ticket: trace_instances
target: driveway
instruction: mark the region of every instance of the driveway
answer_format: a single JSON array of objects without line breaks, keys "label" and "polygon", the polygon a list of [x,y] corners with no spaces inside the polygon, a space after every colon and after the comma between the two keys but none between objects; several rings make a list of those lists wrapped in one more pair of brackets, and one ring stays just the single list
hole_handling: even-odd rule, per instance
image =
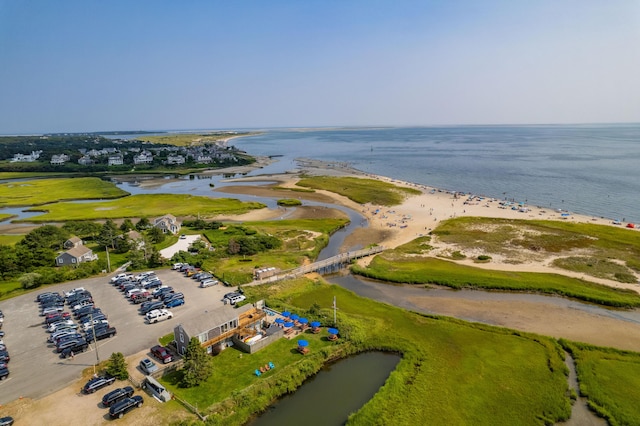
[{"label": "driveway", "polygon": [[[36,291],[0,302],[0,308],[6,316],[3,329],[6,333],[4,340],[11,356],[9,378],[0,382],[0,404],[5,404],[22,396],[37,399],[71,384],[79,378],[83,369],[93,366],[97,360],[107,360],[113,352],[120,352],[127,356],[140,352],[156,344],[158,338],[172,332],[175,326],[208,310],[223,306],[222,297],[230,289],[220,285],[200,289],[197,282],[176,271],[158,269],[157,274],[165,285],[170,285],[185,295],[185,305],[172,309],[174,317],[170,320],[151,325],[145,323],[138,310],[139,306],[129,303],[118,289],[109,284],[110,277],[115,274],[42,287]],[[95,303],[107,315],[111,324],[117,328],[116,336],[98,342],[97,350],[92,344],[89,351],[76,355],[73,360],[61,360],[53,347],[46,343],[48,335],[43,325],[35,298],[38,293],[46,291],[64,291],[75,287],[84,287],[91,292]]]},{"label": "driveway", "polygon": [[189,246],[194,242],[200,239],[202,235],[186,235],[184,239],[179,239],[175,244],[160,251],[161,256],[166,259],[170,259],[175,254],[180,251],[188,251]]}]

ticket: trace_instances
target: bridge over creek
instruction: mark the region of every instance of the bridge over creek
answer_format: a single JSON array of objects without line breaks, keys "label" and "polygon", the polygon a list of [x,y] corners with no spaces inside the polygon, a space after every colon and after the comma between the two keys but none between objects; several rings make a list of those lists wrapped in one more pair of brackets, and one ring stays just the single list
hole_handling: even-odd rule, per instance
[{"label": "bridge over creek", "polygon": [[323,260],[289,270],[282,271],[275,275],[254,281],[246,285],[258,285],[277,281],[281,280],[295,278],[313,272],[317,272],[321,274],[330,274],[348,266],[352,260],[365,257],[379,253],[386,249],[382,246],[375,246],[365,249],[355,250],[339,254]]}]

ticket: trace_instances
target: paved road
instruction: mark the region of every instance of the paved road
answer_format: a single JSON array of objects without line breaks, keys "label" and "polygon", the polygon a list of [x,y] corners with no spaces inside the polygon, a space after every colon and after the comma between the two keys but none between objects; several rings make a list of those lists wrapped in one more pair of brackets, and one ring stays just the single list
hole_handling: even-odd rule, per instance
[{"label": "paved road", "polygon": [[161,256],[166,259],[171,259],[172,256],[179,251],[188,251],[189,246],[194,242],[200,239],[202,237],[199,235],[186,235],[184,239],[179,239],[175,244],[160,251]]},{"label": "paved road", "polygon": [[[185,305],[172,309],[175,318],[157,324],[147,325],[138,311],[139,305],[130,304],[119,291],[108,283],[110,277],[115,274],[44,287],[38,291],[0,302],[0,308],[6,316],[3,331],[7,332],[4,339],[11,357],[9,365],[10,375],[7,380],[0,382],[0,404],[5,404],[22,396],[37,399],[71,384],[79,378],[83,369],[93,366],[98,356],[102,360],[108,359],[113,352],[121,352],[126,356],[137,353],[156,344],[158,338],[171,332],[177,324],[212,309],[222,306],[222,296],[231,289],[219,285],[203,289],[198,287],[196,282],[176,271],[160,270],[156,272],[164,283],[185,294]],[[117,336],[98,342],[97,354],[92,344],[90,351],[75,356],[74,360],[61,360],[54,348],[46,343],[48,335],[43,325],[43,317],[39,316],[38,304],[34,302],[37,293],[44,291],[64,291],[75,287],[84,287],[92,293],[95,302],[108,316],[110,323],[117,328]]]}]

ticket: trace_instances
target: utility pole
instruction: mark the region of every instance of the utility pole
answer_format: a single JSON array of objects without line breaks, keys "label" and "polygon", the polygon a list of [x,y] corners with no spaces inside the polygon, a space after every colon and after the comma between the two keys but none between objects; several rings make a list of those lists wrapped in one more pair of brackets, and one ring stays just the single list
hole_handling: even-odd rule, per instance
[{"label": "utility pole", "polygon": [[108,268],[107,270],[109,274],[111,272],[110,261],[108,249],[108,246],[105,246],[106,253],[107,259],[107,263]]},{"label": "utility pole", "polygon": [[96,373],[96,366],[97,365],[99,365],[100,361],[99,357],[97,339],[96,339],[94,323],[93,314],[93,310],[90,315],[92,334],[95,347],[96,356],[96,365],[94,367],[94,376]]}]

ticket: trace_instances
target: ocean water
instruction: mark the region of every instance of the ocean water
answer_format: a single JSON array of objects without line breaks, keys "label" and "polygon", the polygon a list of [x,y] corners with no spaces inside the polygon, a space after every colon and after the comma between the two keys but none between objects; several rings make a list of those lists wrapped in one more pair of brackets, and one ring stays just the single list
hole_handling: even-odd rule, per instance
[{"label": "ocean water", "polygon": [[345,162],[359,170],[443,189],[477,194],[502,199],[506,198],[539,206],[636,223],[640,220],[640,124],[611,125],[465,126],[402,128],[376,128],[301,130],[269,130],[261,135],[233,140],[232,144],[254,155],[279,155],[278,162],[260,172],[274,173],[295,168],[294,158],[312,158],[320,160]]}]

